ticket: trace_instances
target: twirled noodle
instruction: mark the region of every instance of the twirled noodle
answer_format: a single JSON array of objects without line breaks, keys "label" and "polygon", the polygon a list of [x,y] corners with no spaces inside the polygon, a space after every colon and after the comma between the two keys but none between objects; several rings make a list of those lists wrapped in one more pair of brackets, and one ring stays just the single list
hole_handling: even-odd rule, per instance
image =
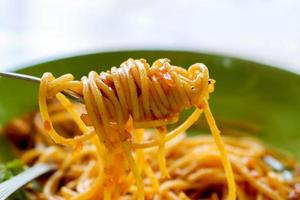
[{"label": "twirled noodle", "polygon": [[[159,59],[150,67],[144,59],[137,60],[129,59],[118,68],[112,67],[110,71],[98,73],[91,71],[87,77],[82,77],[81,81],[75,81],[72,75],[68,74],[55,79],[51,73],[45,73],[41,79],[39,102],[41,115],[45,129],[57,144],[80,147],[83,142],[90,140],[96,135],[100,143],[105,145],[98,154],[103,155],[104,171],[104,178],[102,184],[104,188],[104,199],[110,199],[115,197],[119,179],[126,176],[126,172],[120,173],[112,163],[116,159],[122,160],[124,166],[128,164],[134,176],[138,191],[138,199],[144,199],[144,186],[139,168],[133,155],[134,148],[141,148],[159,146],[158,153],[159,167],[163,175],[167,177],[168,173],[164,154],[165,150],[165,143],[187,129],[200,115],[203,110],[213,136],[220,152],[227,179],[230,199],[234,200],[236,195],[233,172],[217,127],[208,105],[209,93],[213,91],[214,80],[209,79],[208,69],[202,64],[195,64],[186,69],[171,65],[168,59]],[[70,114],[83,134],[68,139],[57,133],[50,118],[46,100],[55,96]],[[62,93],[63,90],[71,90],[83,96],[87,113],[80,116]],[[158,132],[157,139],[143,143],[132,143],[132,132],[140,128],[156,128]],[[182,125],[168,135],[165,126],[176,121],[180,112],[193,106],[197,107],[193,115]],[[125,157],[125,161],[119,157]]]}]

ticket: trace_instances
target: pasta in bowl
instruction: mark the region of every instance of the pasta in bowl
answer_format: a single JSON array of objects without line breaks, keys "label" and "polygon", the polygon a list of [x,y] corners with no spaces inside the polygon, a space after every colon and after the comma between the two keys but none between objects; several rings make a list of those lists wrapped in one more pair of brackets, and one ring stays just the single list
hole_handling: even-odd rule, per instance
[{"label": "pasta in bowl", "polygon": [[[31,164],[38,162],[55,162],[59,164],[59,170],[50,176],[45,183],[43,193],[36,193],[44,198],[105,199],[194,199],[201,198],[218,199],[226,198],[235,199],[236,194],[239,199],[248,198],[277,199],[296,198],[297,175],[289,171],[292,178],[287,180],[279,173],[263,161],[269,154],[267,148],[257,141],[246,138],[226,138],[227,142],[225,147],[209,108],[208,101],[209,94],[213,91],[214,80],[208,78],[208,69],[202,64],[194,64],[187,70],[171,65],[167,59],[158,60],[150,67],[145,60],[137,60],[129,59],[119,67],[102,73],[91,72],[88,77],[84,77],[79,81],[74,81],[71,75],[62,76],[56,79],[51,74],[47,73],[42,77],[39,100],[40,108],[35,126],[38,127],[43,136],[38,142],[45,148],[38,153],[31,153],[32,158],[25,152],[22,157],[26,163]],[[185,137],[184,133],[199,117],[203,110],[214,138],[197,137],[193,138]],[[195,105],[195,111],[182,124],[168,133],[166,125],[176,121],[181,110]],[[71,104],[60,92],[66,89],[71,90],[83,96],[84,105]],[[296,168],[296,161],[289,161],[289,168]],[[252,163],[258,162],[262,162],[261,166],[254,167]],[[65,128],[67,120],[70,124],[69,130]],[[59,145],[51,144],[52,140]],[[33,148],[32,152],[38,149]]]}]

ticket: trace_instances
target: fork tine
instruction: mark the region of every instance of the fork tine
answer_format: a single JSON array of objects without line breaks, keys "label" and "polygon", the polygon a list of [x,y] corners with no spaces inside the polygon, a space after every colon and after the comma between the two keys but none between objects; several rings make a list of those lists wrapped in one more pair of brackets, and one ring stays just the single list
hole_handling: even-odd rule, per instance
[{"label": "fork tine", "polygon": [[4,200],[8,197],[14,192],[18,189],[20,188],[27,183],[41,175],[55,169],[56,167],[53,165],[42,164],[38,164],[34,166],[30,168],[29,168],[21,173],[6,181],[0,184],[0,200]]}]

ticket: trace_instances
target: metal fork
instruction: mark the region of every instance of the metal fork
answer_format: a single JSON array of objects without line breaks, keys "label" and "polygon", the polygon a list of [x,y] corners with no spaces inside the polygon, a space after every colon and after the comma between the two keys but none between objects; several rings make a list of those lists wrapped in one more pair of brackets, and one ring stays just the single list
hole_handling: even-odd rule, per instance
[{"label": "metal fork", "polygon": [[27,183],[40,176],[41,175],[56,169],[57,168],[55,165],[43,164],[37,164],[27,169],[19,174],[0,184],[0,200],[4,200],[17,190],[23,186]]},{"label": "metal fork", "polygon": [[[23,74],[16,73],[10,72],[0,72],[0,76],[9,78],[18,79],[35,83],[40,83],[40,78],[34,76]],[[62,93],[71,100],[79,103],[83,103],[84,102],[82,97],[76,93],[70,90],[69,90],[62,91]]]}]

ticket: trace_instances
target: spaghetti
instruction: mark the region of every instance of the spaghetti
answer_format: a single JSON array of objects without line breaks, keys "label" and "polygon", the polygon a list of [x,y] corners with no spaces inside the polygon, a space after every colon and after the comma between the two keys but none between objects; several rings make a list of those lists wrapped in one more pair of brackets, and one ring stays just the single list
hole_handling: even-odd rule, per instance
[{"label": "spaghetti", "polygon": [[[187,137],[184,132],[165,144],[164,151],[166,158],[166,167],[169,177],[164,177],[160,170],[159,159],[156,159],[160,146],[134,150],[135,161],[140,165],[140,172],[144,186],[144,196],[146,200],[157,199],[171,200],[175,199],[186,200],[190,199],[195,200],[199,199],[222,200],[229,197],[225,171],[222,166],[222,159],[212,137],[203,135],[201,136]],[[30,192],[30,199],[102,199],[105,193],[102,186],[104,178],[104,155],[99,154],[104,148],[96,137],[84,142],[80,150],[75,150],[70,147],[55,145],[49,139],[43,125],[40,114],[39,113],[14,120],[6,126],[5,131],[10,138],[18,134],[23,136],[23,141],[34,144],[22,150],[17,141],[13,140],[18,147],[21,158],[28,166],[38,162],[53,162],[59,166],[58,170],[38,180],[43,187],[43,190],[36,190],[30,183],[25,189]],[[279,154],[267,148],[256,139],[244,137],[240,138],[222,137],[232,165],[237,188],[237,198],[243,200],[250,200],[254,199],[263,200],[296,200],[300,198],[299,186],[300,182],[300,175],[299,164],[291,158]],[[51,101],[48,105],[50,114],[54,127],[66,137],[73,137],[81,131],[74,123],[73,119],[58,103]],[[126,173],[126,176],[119,180],[118,187],[113,189],[111,198],[125,200],[138,199],[138,190],[132,173]],[[133,142],[139,142],[151,138],[158,131],[137,129],[133,133]],[[123,169],[120,162],[121,158],[111,161],[116,165]],[[77,111],[82,112],[82,105],[74,105]]]},{"label": "spaghetti", "polygon": [[[40,80],[39,103],[40,112],[12,122],[5,130],[9,133],[23,133],[22,137],[35,133],[24,150],[20,152],[22,161],[29,166],[39,162],[48,163],[55,163],[59,169],[39,180],[43,187],[41,192],[28,185],[26,190],[30,190],[32,199],[101,199],[105,200],[116,199],[150,199],[185,200],[190,199],[233,200],[237,198],[241,200],[268,200],[300,199],[300,172],[297,172],[297,163],[291,159],[284,159],[263,146],[260,142],[250,138],[235,138],[225,137],[223,141],[208,104],[209,95],[214,89],[214,80],[210,79],[207,67],[202,64],[194,64],[187,69],[171,65],[168,59],[159,59],[150,66],[144,59],[129,59],[117,67],[112,67],[109,71],[98,73],[93,71],[77,82],[70,73],[56,78],[50,73],[45,73]],[[203,112],[213,136],[186,137],[185,131],[197,121]],[[194,107],[194,112],[180,125],[169,132],[166,126],[177,121],[181,111]],[[61,93],[65,90],[70,90],[82,96],[85,104],[76,104],[71,102]]]},{"label": "spaghetti", "polygon": [[[91,71],[87,77],[82,77],[81,81],[75,81],[72,75],[68,74],[55,79],[51,73],[45,73],[41,79],[39,98],[40,111],[44,127],[55,143],[79,149],[84,141],[97,140],[100,146],[97,150],[103,161],[103,178],[99,183],[98,188],[103,187],[103,199],[108,200],[120,195],[119,188],[119,181],[127,176],[126,170],[128,166],[134,177],[138,192],[137,200],[144,199],[144,184],[142,180],[141,171],[133,154],[134,148],[142,148],[158,146],[158,153],[159,167],[162,174],[167,178],[168,174],[164,152],[165,143],[188,128],[200,115],[203,110],[220,153],[227,179],[229,195],[229,199],[235,200],[236,190],[232,169],[223,143],[220,136],[220,132],[217,128],[207,102],[209,95],[213,90],[214,81],[209,79],[208,69],[202,64],[194,64],[186,70],[176,66],[172,66],[167,59],[159,59],[151,66],[143,59],[138,60],[128,59],[118,68],[112,67],[110,71],[98,73]],[[58,133],[54,127],[48,111],[47,99],[57,97],[57,99],[72,117],[83,134],[71,138],[67,138]],[[177,121],[179,112],[193,106],[197,107],[194,113],[183,125],[179,127],[180,131],[174,130],[172,134],[167,134],[165,126],[170,123]],[[80,115],[75,111],[73,106],[62,93],[63,90],[71,90],[83,96],[87,113]],[[147,142],[133,143],[133,131],[142,128],[156,128],[158,132],[156,139]],[[113,165],[115,160],[120,160],[120,166]]]}]

